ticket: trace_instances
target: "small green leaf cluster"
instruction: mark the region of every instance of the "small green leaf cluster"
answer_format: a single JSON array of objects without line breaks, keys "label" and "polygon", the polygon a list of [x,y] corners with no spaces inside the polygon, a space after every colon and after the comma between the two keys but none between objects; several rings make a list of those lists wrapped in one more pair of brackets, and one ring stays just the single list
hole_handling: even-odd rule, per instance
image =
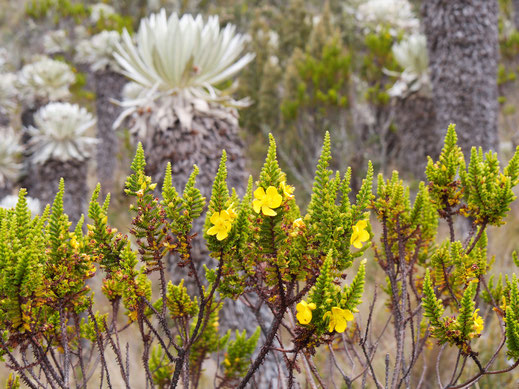
[{"label": "small green leaf cluster", "polygon": [[86,6],[82,3],[78,3],[68,0],[33,0],[26,4],[26,14],[30,17],[37,20],[45,18],[50,14],[54,14],[54,21],[57,25],[60,17],[72,17],[77,24],[86,17],[88,16],[89,12]]},{"label": "small green leaf cluster", "polygon": [[383,73],[383,69],[395,70],[398,69],[398,65],[393,56],[392,48],[395,40],[386,27],[376,32],[369,32],[364,39],[365,53],[362,57],[362,63],[360,69],[360,73],[363,79],[369,84],[365,94],[366,100],[378,106],[383,106],[389,103],[390,97],[387,91],[392,85],[391,80]]},{"label": "small green leaf cluster", "polygon": [[471,148],[471,157],[467,172],[460,170],[460,177],[464,193],[464,197],[467,203],[467,209],[463,211],[465,215],[474,218],[477,224],[488,224],[498,226],[504,224],[503,219],[510,210],[510,205],[516,197],[511,189],[518,183],[519,169],[519,147],[503,172],[500,172],[497,154],[490,151],[484,156],[482,149]]},{"label": "small green leaf cluster", "polygon": [[[230,336],[230,329],[222,336],[220,336],[219,331],[220,326],[219,321],[219,313],[222,307],[222,304],[213,302],[209,311],[210,312],[208,318],[204,331],[202,333],[193,344],[190,351],[190,360],[193,371],[193,376],[199,375],[203,365],[203,362],[213,353],[223,351],[228,343]],[[191,337],[194,329],[197,325],[197,320],[194,320],[191,325]]]},{"label": "small green leaf cluster", "polygon": [[[25,11],[27,16],[35,20],[41,20],[47,18],[52,18],[53,23],[58,25],[61,19],[72,19],[76,25],[86,25],[86,20],[90,15],[92,11],[91,7],[82,2],[78,2],[69,0],[32,0],[25,5]],[[94,26],[90,26],[90,32],[93,34],[106,30],[114,30],[121,32],[126,28],[130,33],[133,29],[133,21],[131,17],[113,13],[105,16],[102,12]]]},{"label": "small green leaf cluster", "polygon": [[369,206],[373,196],[372,191],[373,167],[369,162],[367,174],[356,197],[356,203],[352,204],[349,200],[351,173],[349,168],[342,179],[337,171],[334,176],[328,166],[331,158],[330,147],[330,137],[328,131],[325,136],[322,153],[317,166],[311,199],[308,208],[308,214],[304,219],[308,224],[308,228],[311,238],[309,242],[311,247],[318,247],[320,251],[315,254],[320,255],[326,255],[331,248],[333,252],[333,256],[339,259],[338,268],[343,269],[351,266],[353,259],[362,256],[368,245],[355,252],[350,251],[353,226],[360,221],[365,219],[369,216],[365,211]]},{"label": "small green leaf cluster", "polygon": [[19,377],[10,373],[6,383],[6,389],[18,389],[21,387]]},{"label": "small green leaf cluster", "polygon": [[244,376],[248,369],[252,355],[255,350],[261,332],[259,326],[254,333],[247,339],[247,335],[245,330],[241,333],[237,330],[235,334],[235,339],[228,342],[223,363],[222,362],[224,373],[224,381],[232,381]]},{"label": "small green leaf cluster", "polygon": [[295,51],[290,61],[288,69],[293,78],[287,78],[287,84],[296,87],[288,89],[294,91],[282,101],[281,109],[284,119],[291,121],[296,119],[300,110],[310,107],[324,106],[321,109],[323,115],[331,107],[344,107],[348,106],[347,86],[351,71],[351,61],[350,56],[341,45],[338,37],[333,37],[322,47],[322,51],[315,56],[308,52],[304,53],[299,50]]},{"label": "small green leaf cluster", "polygon": [[452,242],[446,241],[433,253],[430,259],[430,266],[434,275],[435,285],[445,291],[448,285],[450,286],[454,295],[446,299],[446,303],[453,304],[457,298],[461,297],[462,289],[472,281],[480,279],[490,268],[487,258],[487,242],[486,233],[482,233],[481,237],[478,241],[473,250],[467,253],[467,250],[464,250],[461,241],[456,241]]},{"label": "small green leaf cluster", "polygon": [[172,374],[174,370],[173,365],[168,362],[164,351],[160,345],[156,345],[152,350],[150,357],[149,364],[149,368],[153,375],[152,374],[153,383],[160,389],[164,389],[169,388]]},{"label": "small green leaf cluster", "polygon": [[130,209],[135,215],[132,221],[132,228],[130,232],[136,237],[139,248],[139,253],[149,272],[160,269],[162,265],[160,260],[170,252],[177,252],[184,261],[189,260],[189,233],[192,227],[193,220],[199,217],[202,212],[205,201],[201,194],[199,189],[195,188],[195,182],[198,171],[196,165],[187,182],[181,197],[172,185],[171,166],[167,167],[162,191],[163,197],[162,201],[155,197],[156,183],[151,183],[151,177],[145,174],[145,165],[144,152],[141,144],[139,143],[136,154],[131,166],[134,173],[128,177],[125,192],[130,196],[136,197],[136,204],[132,204]]},{"label": "small green leaf cluster", "polygon": [[[80,338],[92,338],[92,332],[88,330],[88,324],[80,324],[79,315],[88,312],[92,304],[92,294],[90,288],[85,282],[96,274],[95,264],[97,259],[89,250],[88,240],[82,231],[83,217],[78,223],[75,229],[71,232],[68,217],[63,211],[64,183],[62,179],[51,209],[48,205],[41,216],[32,217],[25,198],[26,193],[24,189],[20,189],[18,202],[15,208],[10,210],[0,209],[0,268],[2,275],[0,279],[0,326],[4,329],[2,347],[2,354],[15,347],[23,348],[35,343],[44,347],[55,347],[68,350],[77,350]],[[67,339],[63,334],[68,333]]]},{"label": "small green leaf cluster", "polygon": [[[327,313],[339,308],[349,312],[348,315],[358,312],[357,306],[362,303],[361,297],[363,293],[365,280],[365,260],[361,261],[359,268],[351,284],[341,287],[335,283],[337,276],[337,272],[333,270],[333,262],[332,251],[331,249],[324,261],[319,275],[315,284],[309,292],[306,304],[314,304],[315,308],[311,309],[311,321],[305,325],[313,331],[319,336],[327,333],[340,332],[333,325],[331,330],[331,319]],[[300,305],[298,311],[303,309]],[[301,320],[298,321],[303,324]]]},{"label": "small green leaf cluster", "polygon": [[384,229],[381,241],[384,245],[383,251],[376,249],[379,263],[383,269],[399,267],[399,263],[413,263],[418,261],[423,263],[428,257],[430,248],[434,245],[438,223],[438,217],[436,209],[430,199],[430,195],[426,186],[421,182],[413,204],[411,203],[409,187],[405,186],[399,177],[398,172],[394,171],[390,179],[384,180],[382,174],[378,175],[377,194],[372,206],[378,219],[383,225]]},{"label": "small green leaf cluster", "polygon": [[[494,305],[494,309],[503,320],[505,325],[507,353],[508,357],[516,360],[519,356],[519,280],[514,272],[510,278],[506,274],[504,283],[501,275],[495,284],[490,279],[488,286],[488,290],[483,297],[490,304]],[[515,252],[513,257],[517,258]]]},{"label": "small green leaf cluster", "polygon": [[443,316],[444,309],[442,300],[436,297],[430,275],[429,271],[427,271],[424,279],[423,296],[424,316],[429,320],[431,336],[437,339],[440,344],[448,343],[457,347],[466,355],[471,353],[470,343],[473,338],[478,337],[483,328],[483,320],[478,314],[478,310],[475,310],[475,304],[474,299],[478,285],[477,281],[470,282],[465,289],[462,296],[457,316]]},{"label": "small green leaf cluster", "polygon": [[513,274],[512,280],[507,279],[507,289],[504,295],[502,308],[504,309],[506,326],[508,356],[516,360],[519,356],[519,290],[517,276]]},{"label": "small green leaf cluster", "polygon": [[441,216],[448,218],[460,213],[465,216],[473,219],[478,226],[494,225],[498,226],[503,224],[503,219],[509,211],[511,202],[515,200],[512,188],[517,185],[519,174],[519,148],[501,173],[497,154],[490,151],[484,156],[482,149],[472,148],[470,162],[467,168],[461,149],[456,145],[457,137],[455,131],[455,127],[452,123],[448,129],[443,150],[438,161],[434,163],[429,157],[426,173],[430,183],[430,191]]},{"label": "small green leaf cluster", "polygon": [[197,313],[198,309],[198,303],[196,297],[192,301],[187,291],[187,289],[184,285],[184,279],[182,279],[179,285],[173,285],[171,281],[167,284],[167,300],[166,304],[170,312],[171,319],[182,318],[188,318],[192,317]]},{"label": "small green leaf cluster", "polygon": [[102,333],[106,330],[105,325],[106,321],[108,317],[108,314],[101,315],[99,312],[95,312],[93,316],[86,321],[83,317],[81,320],[80,329],[82,338],[87,339],[91,342],[95,343],[97,339],[98,333]]},{"label": "small green leaf cluster", "polygon": [[[429,158],[426,173],[430,182],[428,186],[429,200],[440,217],[446,221],[450,230],[449,238],[426,255],[422,263],[427,269],[423,284],[423,294],[422,301],[432,337],[436,338],[441,344],[448,343],[457,347],[465,354],[474,358],[477,354],[471,349],[470,340],[479,336],[484,326],[483,320],[475,309],[481,299],[492,306],[499,316],[504,318],[506,324],[507,340],[513,350],[513,336],[515,321],[514,311],[509,309],[514,298],[515,278],[510,282],[507,278],[505,286],[501,274],[495,282],[495,277],[491,275],[487,286],[485,278],[492,264],[488,257],[486,226],[491,225],[500,226],[510,210],[510,204],[516,198],[512,190],[519,181],[519,152],[516,152],[505,168],[501,172],[496,154],[491,151],[484,155],[481,149],[472,148],[470,163],[466,166],[463,154],[457,143],[455,127],[452,123],[448,128],[443,149],[438,161],[434,162]],[[461,216],[468,217],[472,224],[471,230],[464,243],[455,239],[454,218]],[[443,316],[445,310],[450,310],[453,316]],[[498,306],[501,301],[504,305]]]}]

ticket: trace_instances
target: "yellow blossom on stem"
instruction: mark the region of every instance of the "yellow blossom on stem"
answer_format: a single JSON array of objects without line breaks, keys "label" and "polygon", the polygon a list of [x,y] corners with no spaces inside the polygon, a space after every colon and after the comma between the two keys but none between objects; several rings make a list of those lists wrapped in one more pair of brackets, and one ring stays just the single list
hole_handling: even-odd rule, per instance
[{"label": "yellow blossom on stem", "polygon": [[294,221],[292,224],[292,229],[294,229],[290,232],[290,236],[293,237],[297,236],[298,234],[298,230],[306,226],[302,218],[299,218],[295,220]]},{"label": "yellow blossom on stem", "polygon": [[262,187],[257,188],[254,193],[253,208],[256,213],[260,213],[260,211],[267,216],[274,216],[278,214],[272,209],[277,208],[281,205],[282,201],[282,196],[278,192],[276,188],[272,186],[268,186],[266,193]]},{"label": "yellow blossom on stem", "polygon": [[214,225],[207,231],[208,235],[216,235],[216,238],[220,241],[226,238],[228,234],[231,229],[233,220],[236,218],[236,214],[231,207],[226,210],[222,210],[221,212],[216,212],[211,215],[210,222]]},{"label": "yellow blossom on stem", "polygon": [[484,323],[483,319],[478,313],[479,309],[476,309],[473,314],[474,325],[473,326],[473,332],[474,336],[480,334],[484,328]]},{"label": "yellow blossom on stem", "polygon": [[365,220],[359,220],[353,228],[353,233],[350,240],[350,244],[359,249],[362,248],[362,243],[367,241],[368,239],[369,241],[369,234],[365,229],[367,226],[367,221]]},{"label": "yellow blossom on stem", "polygon": [[309,303],[309,304],[305,301],[303,300],[297,304],[296,307],[297,312],[296,317],[300,324],[307,325],[305,324],[311,323],[310,322],[312,318],[312,310],[316,309],[316,305],[313,303]]},{"label": "yellow blossom on stem", "polygon": [[299,219],[294,220],[293,224],[293,228],[301,228],[305,226],[305,224],[302,218],[297,218]]},{"label": "yellow blossom on stem", "polygon": [[343,309],[338,307],[332,307],[332,310],[325,313],[323,319],[329,318],[329,332],[333,332],[334,330],[339,333],[341,333],[345,331],[347,327],[347,321],[353,321],[354,317],[351,311],[347,309]]},{"label": "yellow blossom on stem", "polygon": [[232,221],[237,218],[237,214],[236,213],[232,207],[232,203],[231,206],[226,210],[229,217]]},{"label": "yellow blossom on stem", "polygon": [[282,181],[280,184],[280,188],[282,191],[284,196],[288,199],[292,199],[294,196],[293,194],[294,188],[293,186],[287,185],[285,181]]}]

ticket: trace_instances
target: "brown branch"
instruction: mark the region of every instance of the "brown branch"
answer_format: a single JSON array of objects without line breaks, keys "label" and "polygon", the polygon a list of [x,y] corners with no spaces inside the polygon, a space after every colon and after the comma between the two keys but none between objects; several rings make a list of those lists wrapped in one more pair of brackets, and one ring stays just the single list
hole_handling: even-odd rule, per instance
[{"label": "brown branch", "polygon": [[[43,363],[43,370],[49,380],[55,379],[54,380],[60,387],[65,388],[64,384],[62,379],[58,377],[57,373],[51,364],[46,355],[46,353],[43,349],[38,343],[32,335],[30,341],[36,354],[37,351],[40,356]],[[47,375],[50,374],[50,377]]]},{"label": "brown branch", "polygon": [[2,347],[2,348],[6,353],[8,357],[18,374],[20,374],[22,381],[28,385],[31,389],[38,389],[36,385],[33,384],[30,380],[25,374],[23,370],[23,368],[18,362],[9,349],[10,348],[6,345],[4,340],[2,336],[0,336],[0,340]]},{"label": "brown branch", "polygon": [[345,373],[340,366],[336,358],[335,353],[331,344],[328,344],[328,348],[330,352],[331,359],[343,378],[344,382],[348,389],[350,389],[352,385],[352,381],[351,380]]},{"label": "brown branch", "polygon": [[201,301],[196,324],[193,330],[192,336],[182,349],[178,350],[178,354],[177,361],[170,385],[170,388],[176,388],[184,365],[184,360],[188,355],[188,351],[201,333],[199,333],[200,328],[204,319],[205,309],[208,303],[210,307],[214,293],[219,285],[222,276],[223,264],[223,252],[221,250],[217,273],[215,281],[207,298],[204,298],[203,293],[201,296]]},{"label": "brown branch", "polygon": [[110,380],[110,376],[106,362],[104,352],[104,348],[102,334],[99,330],[99,327],[91,306],[89,306],[88,311],[91,319],[94,324],[94,328],[96,335],[96,341],[99,351],[100,358],[102,367],[101,370],[101,376],[100,385],[104,384],[103,383],[103,372],[106,372],[107,384],[110,389],[112,389]]},{"label": "brown branch", "polygon": [[307,362],[311,372],[317,380],[323,389],[327,389],[327,387],[323,381],[317,369],[317,368],[311,358],[307,353],[303,352],[303,355]]},{"label": "brown branch", "polygon": [[451,386],[447,388],[451,389],[455,389],[466,388],[471,385],[475,383],[481,378],[485,375],[490,375],[503,374],[511,371],[515,369],[519,364],[519,360],[517,360],[513,365],[508,368],[500,370],[493,371],[489,371],[483,370],[485,371],[480,372],[475,376],[470,379],[464,383],[456,386]]},{"label": "brown branch", "polygon": [[253,363],[250,367],[246,375],[240,383],[237,389],[244,389],[251,378],[262,363],[264,359],[270,350],[270,348],[275,338],[278,329],[282,321],[282,318],[287,308],[282,306],[279,313],[274,316],[273,322],[266,337],[266,340],[258,355]]},{"label": "brown branch", "polygon": [[359,343],[366,359],[367,364],[371,373],[373,379],[378,389],[379,388],[383,388],[376,377],[373,366],[372,367],[371,359],[366,349],[366,345],[365,344],[367,340],[370,326],[371,322],[377,295],[375,287],[374,295],[373,299],[370,305],[368,318],[365,331],[364,337],[362,337]]},{"label": "brown branch", "polygon": [[[122,356],[119,345],[112,339],[111,332],[105,320],[104,324],[106,335],[109,343],[116,356],[117,365],[119,366],[121,375],[125,383],[126,389],[130,389],[130,383],[128,382],[127,373],[124,367]],[[117,337],[117,328],[115,323],[113,320],[112,325],[113,325],[112,329]]]},{"label": "brown branch", "polygon": [[474,239],[470,247],[466,250],[466,254],[468,255],[474,248],[481,237],[486,227],[487,223],[486,219],[481,225],[478,231],[478,233],[476,237]]},{"label": "brown branch", "polygon": [[143,301],[148,307],[156,316],[158,320],[166,334],[166,335],[173,346],[177,351],[180,351],[180,347],[173,341],[174,338],[164,317],[160,314],[149,300],[144,296],[142,298]]},{"label": "brown branch", "polygon": [[60,303],[59,310],[60,325],[61,337],[61,343],[64,351],[63,366],[63,384],[65,388],[70,388],[70,375],[69,377],[70,369],[70,363],[71,365],[70,356],[70,351],[68,341],[67,329],[66,325],[65,316],[64,318],[65,313],[62,305]]},{"label": "brown branch", "polygon": [[[82,386],[83,389],[87,389],[87,385],[86,374],[83,358],[83,354],[82,339],[80,338],[77,343],[79,364],[82,378],[83,381]],[[80,336],[81,332],[79,319],[79,315],[78,314],[74,312],[73,316],[76,333]]]}]

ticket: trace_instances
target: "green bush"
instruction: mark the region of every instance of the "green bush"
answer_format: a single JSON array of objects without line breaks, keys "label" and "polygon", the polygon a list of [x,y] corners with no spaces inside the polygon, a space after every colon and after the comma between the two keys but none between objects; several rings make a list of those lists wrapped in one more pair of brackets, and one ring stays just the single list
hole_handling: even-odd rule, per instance
[{"label": "green bush", "polygon": [[[386,357],[386,386],[395,388],[412,381],[417,360],[434,340],[457,351],[463,362],[456,364],[449,385],[472,384],[484,376],[512,370],[519,362],[497,372],[490,370],[499,352],[519,361],[519,286],[516,276],[487,280],[491,264],[487,252],[487,226],[502,226],[515,198],[512,189],[519,181],[519,151],[502,171],[495,154],[473,149],[468,167],[457,143],[453,124],[448,130],[443,151],[436,163],[430,159],[427,168],[428,185],[421,183],[414,201],[396,172],[387,181],[379,174],[376,195],[372,194],[373,169],[371,165],[356,197],[350,197],[350,168],[343,176],[330,170],[330,136],[326,134],[306,215],[300,213],[293,192],[277,162],[275,141],[272,137],[263,170],[254,185],[251,177],[246,194],[241,200],[226,184],[226,155],[224,151],[208,203],[196,187],[197,166],[181,193],[172,186],[171,166],[167,166],[161,196],[145,172],[145,157],[139,144],[124,191],[132,198],[130,238],[108,224],[109,197],[99,200],[100,186],[92,194],[85,234],[82,219],[73,229],[63,209],[64,181],[53,203],[38,216],[30,215],[22,188],[15,209],[0,209],[0,348],[3,359],[18,376],[9,378],[8,387],[17,387],[19,380],[32,388],[86,386],[96,360],[100,360],[100,384],[111,387],[118,378],[129,388],[132,382],[125,348],[118,336],[129,326],[137,335],[131,353],[141,353],[147,386],[166,388],[180,384],[199,386],[205,360],[216,354],[219,364],[215,380],[220,387],[245,387],[268,354],[276,352],[290,388],[299,370],[312,385],[325,383],[313,355],[327,352],[348,388],[363,375],[348,374],[341,366],[337,341],[358,350],[355,356],[378,388],[384,386],[374,367],[379,341],[369,336],[373,322],[375,300],[367,307],[360,304],[367,278],[375,265],[362,258],[372,251],[387,280],[387,320],[393,322],[395,351]],[[252,295],[272,313],[272,321],[255,333],[220,334],[219,312],[225,299],[236,299]],[[204,236],[215,266],[201,270],[191,257],[192,225],[206,209]],[[474,343],[483,333],[490,314],[495,314],[502,330],[502,344],[484,361]],[[106,314],[94,312],[96,303],[88,280],[100,278],[104,303],[111,307]],[[456,238],[454,218],[465,218],[471,222],[470,232],[463,242]],[[168,282],[166,268],[173,263],[187,275],[178,285]],[[449,229],[445,240],[437,233],[441,219]],[[115,359],[120,371],[109,370],[107,356]],[[117,316],[122,308],[128,318],[123,326]],[[370,210],[379,222],[370,225]],[[359,310],[365,311],[365,321],[360,321]],[[468,359],[478,368],[470,372]],[[196,294],[185,286],[185,282],[194,287]]]}]

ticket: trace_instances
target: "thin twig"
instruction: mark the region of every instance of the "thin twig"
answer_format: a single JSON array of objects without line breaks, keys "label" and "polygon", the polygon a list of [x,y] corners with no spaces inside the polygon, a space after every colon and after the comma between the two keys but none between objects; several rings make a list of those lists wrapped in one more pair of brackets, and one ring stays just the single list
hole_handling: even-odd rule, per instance
[{"label": "thin twig", "polygon": [[335,353],[331,344],[327,344],[330,352],[331,359],[342,376],[345,384],[350,389],[352,384],[351,380],[345,373],[340,366],[336,358]]},{"label": "thin twig", "polygon": [[323,381],[311,357],[308,353],[304,352],[303,351],[303,355],[307,362],[309,366],[311,371],[323,389],[327,389],[327,387]]},{"label": "thin twig", "polygon": [[360,341],[360,345],[366,359],[367,364],[371,373],[373,379],[378,389],[383,388],[383,387],[378,380],[375,374],[374,369],[371,362],[371,359],[366,349],[365,343],[368,337],[368,334],[371,322],[377,295],[377,288],[375,287],[373,300],[370,305],[368,319],[366,326],[364,337]]},{"label": "thin twig", "polygon": [[442,355],[444,348],[445,350],[446,344],[442,345],[438,353],[436,363],[436,372],[439,388],[443,388],[443,385],[441,381],[440,369],[439,371],[441,356]]}]

